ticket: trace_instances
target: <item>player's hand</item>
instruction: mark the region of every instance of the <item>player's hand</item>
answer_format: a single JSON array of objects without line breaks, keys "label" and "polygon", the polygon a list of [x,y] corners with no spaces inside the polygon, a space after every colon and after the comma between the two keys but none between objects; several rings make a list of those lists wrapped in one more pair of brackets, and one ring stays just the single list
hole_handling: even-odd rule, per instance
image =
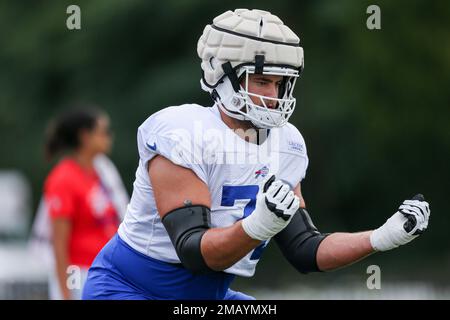
[{"label": "player's hand", "polygon": [[386,251],[408,243],[417,237],[425,231],[428,225],[430,213],[429,205],[420,193],[410,200],[405,200],[396,213],[390,218],[386,222],[383,226],[373,231],[370,238],[371,243],[373,248],[378,251]]},{"label": "player's hand", "polygon": [[274,174],[263,182],[263,185],[258,194],[256,202],[256,206],[254,212],[243,220],[242,223],[244,230],[251,238],[259,240],[266,240],[272,237],[285,228],[289,223],[291,219],[299,207],[300,201],[288,185],[279,180],[275,180]]}]

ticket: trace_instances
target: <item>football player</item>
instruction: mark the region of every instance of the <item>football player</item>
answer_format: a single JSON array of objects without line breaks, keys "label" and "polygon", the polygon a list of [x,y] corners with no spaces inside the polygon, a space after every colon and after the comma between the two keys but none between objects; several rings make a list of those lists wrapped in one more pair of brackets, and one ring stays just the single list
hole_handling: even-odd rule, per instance
[{"label": "football player", "polygon": [[305,142],[298,129],[287,121],[295,109],[294,86],[304,66],[303,52],[298,36],[276,16],[266,11],[238,9],[221,14],[205,27],[197,46],[202,71],[201,86],[215,100],[212,107],[189,104],[165,108],[149,117],[139,128],[137,138],[140,159],[131,201],[117,235],[105,246],[91,266],[84,292],[84,299],[254,299],[243,293],[233,291],[230,286],[235,276],[251,277],[265,247],[272,238],[289,262],[301,273],[332,270],[352,263],[378,251],[386,251],[410,242],[426,229],[430,213],[429,206],[420,194],[411,200],[405,200],[397,212],[376,230],[354,233],[339,233],[323,234],[314,226],[301,193],[301,181],[305,177],[308,161]]}]

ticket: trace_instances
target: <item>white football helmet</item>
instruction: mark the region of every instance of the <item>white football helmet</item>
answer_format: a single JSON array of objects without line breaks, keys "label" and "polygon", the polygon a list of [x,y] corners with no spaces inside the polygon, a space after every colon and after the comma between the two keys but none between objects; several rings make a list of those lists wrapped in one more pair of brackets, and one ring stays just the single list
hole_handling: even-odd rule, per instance
[{"label": "white football helmet", "polygon": [[[267,128],[280,127],[287,123],[295,108],[296,99],[292,95],[296,80],[303,69],[304,63],[303,50],[300,46],[300,40],[293,31],[283,24],[279,18],[266,11],[258,10],[237,9],[233,11],[228,11],[215,18],[212,25],[206,26],[198,42],[197,51],[199,56],[202,60],[201,66],[203,73],[201,81],[202,89],[210,93],[213,98],[226,115],[237,119],[251,121],[257,128]],[[280,75],[284,78],[277,98],[258,95],[248,91],[248,74]],[[276,108],[272,109],[267,107],[266,102],[272,100]],[[258,98],[261,103],[255,104],[250,97]]]}]

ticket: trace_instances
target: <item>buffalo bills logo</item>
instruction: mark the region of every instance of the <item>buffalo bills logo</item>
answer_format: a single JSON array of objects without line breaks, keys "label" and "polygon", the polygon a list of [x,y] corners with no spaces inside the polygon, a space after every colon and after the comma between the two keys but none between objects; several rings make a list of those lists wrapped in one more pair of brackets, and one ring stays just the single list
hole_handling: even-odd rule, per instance
[{"label": "buffalo bills logo", "polygon": [[260,176],[264,178],[265,177],[266,177],[269,172],[269,168],[266,166],[265,166],[260,169],[256,171],[255,172],[255,178],[261,177]]}]

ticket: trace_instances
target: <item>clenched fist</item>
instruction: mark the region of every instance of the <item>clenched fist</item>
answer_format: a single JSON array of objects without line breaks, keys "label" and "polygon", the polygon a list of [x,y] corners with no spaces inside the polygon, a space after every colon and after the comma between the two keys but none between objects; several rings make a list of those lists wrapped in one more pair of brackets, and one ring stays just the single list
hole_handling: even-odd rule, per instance
[{"label": "clenched fist", "polygon": [[421,194],[418,194],[410,200],[405,200],[394,215],[386,221],[386,223],[379,228],[373,231],[370,238],[370,241],[373,248],[378,251],[387,251],[410,242],[424,232],[427,228],[430,215],[429,205]]}]

